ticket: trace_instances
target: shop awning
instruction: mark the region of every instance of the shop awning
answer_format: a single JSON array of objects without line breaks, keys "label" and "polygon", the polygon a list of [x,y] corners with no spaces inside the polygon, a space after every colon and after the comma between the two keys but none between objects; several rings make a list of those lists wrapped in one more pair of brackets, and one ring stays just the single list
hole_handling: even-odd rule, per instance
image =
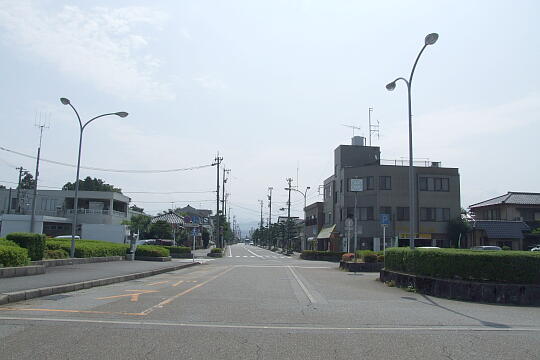
[{"label": "shop awning", "polygon": [[332,225],[332,226],[325,228],[321,229],[320,233],[318,234],[317,239],[325,239],[330,238],[331,235],[334,231],[336,225]]}]

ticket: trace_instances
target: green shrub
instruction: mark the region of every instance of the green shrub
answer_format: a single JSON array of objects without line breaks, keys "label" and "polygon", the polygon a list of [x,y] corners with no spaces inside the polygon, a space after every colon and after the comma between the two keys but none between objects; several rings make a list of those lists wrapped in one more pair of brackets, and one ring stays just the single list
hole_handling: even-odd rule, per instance
[{"label": "green shrub", "polygon": [[362,260],[366,263],[374,263],[378,261],[378,255],[374,254],[376,253],[372,253],[370,254],[366,254],[364,255]]},{"label": "green shrub", "polygon": [[139,245],[136,249],[135,256],[154,257],[166,257],[170,256],[170,254],[169,250],[164,247],[155,245]]},{"label": "green shrub", "polygon": [[14,246],[18,247],[20,246],[16,243],[12,241],[4,239],[0,239],[0,246]]},{"label": "green shrub", "polygon": [[44,252],[44,259],[63,259],[68,258],[69,254],[64,250],[61,249],[53,250],[46,249]]},{"label": "green shrub", "polygon": [[212,248],[211,251],[211,253],[222,253],[223,251],[223,249],[221,248]]},{"label": "green shrub", "polygon": [[5,245],[0,245],[0,264],[5,267],[23,266],[29,263],[28,253],[28,249],[17,246]]},{"label": "green shrub", "polygon": [[512,248],[506,245],[503,245],[502,248],[502,250],[512,250]]},{"label": "green shrub", "polygon": [[12,233],[7,235],[6,239],[14,242],[21,247],[28,249],[28,255],[32,261],[41,260],[43,257],[43,253],[45,249],[46,236],[42,234],[17,232],[19,233]]},{"label": "green shrub", "polygon": [[385,263],[386,269],[412,274],[442,278],[511,283],[529,283],[540,284],[540,253],[521,251],[477,251],[454,249],[426,249],[392,248],[386,250],[386,259]]},{"label": "green shrub", "polygon": [[[129,245],[125,244],[121,244],[95,240],[75,240],[75,257],[78,258],[99,257],[116,256],[124,256],[129,248]],[[51,250],[63,250],[69,254],[71,246],[71,239],[51,239],[47,241],[46,249]]]},{"label": "green shrub", "polygon": [[169,250],[171,254],[180,253],[191,253],[191,249],[190,247],[180,246],[166,246],[168,247],[164,247]]},{"label": "green shrub", "polygon": [[339,262],[345,252],[318,251],[316,250],[305,250],[301,253],[300,257],[305,260],[311,260],[330,261],[334,261]]}]

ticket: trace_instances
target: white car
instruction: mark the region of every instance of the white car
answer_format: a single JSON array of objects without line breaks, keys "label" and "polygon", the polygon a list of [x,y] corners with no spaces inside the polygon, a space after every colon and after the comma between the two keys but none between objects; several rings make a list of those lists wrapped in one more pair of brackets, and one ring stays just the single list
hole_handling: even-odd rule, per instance
[{"label": "white car", "polygon": [[497,251],[502,250],[502,248],[498,246],[474,246],[476,247],[472,247],[471,250],[482,250],[493,251]]},{"label": "white car", "polygon": [[540,253],[540,245],[538,245],[534,247],[530,250],[533,251],[539,251]]},{"label": "white car", "polygon": [[[54,237],[54,239],[71,239],[72,237],[72,235],[62,235]],[[76,235],[73,237],[76,239],[80,239],[80,236]]]}]

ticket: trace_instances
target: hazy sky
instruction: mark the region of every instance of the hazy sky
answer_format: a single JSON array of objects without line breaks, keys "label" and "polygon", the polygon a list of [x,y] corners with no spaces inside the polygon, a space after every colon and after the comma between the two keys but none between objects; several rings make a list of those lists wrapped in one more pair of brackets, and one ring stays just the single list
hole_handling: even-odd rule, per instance
[{"label": "hazy sky", "polygon": [[[286,201],[286,177],[298,178],[300,189],[309,186],[308,203],[321,199],[316,188],[332,173],[334,149],[341,144],[349,144],[352,131],[340,124],[355,124],[367,136],[369,106],[374,108],[373,119],[380,122],[381,137],[372,143],[381,147],[382,159],[397,159],[408,156],[407,97],[402,82],[394,92],[387,92],[384,85],[398,76],[407,76],[428,32],[440,33],[439,42],[425,50],[416,72],[413,85],[414,141],[415,157],[441,161],[443,166],[460,168],[462,207],[511,191],[539,191],[540,76],[539,1],[202,1],[0,1],[0,109],[0,146],[27,154],[36,153],[39,131],[34,125],[39,116],[51,127],[44,132],[42,158],[76,164],[79,128],[71,108],[62,105],[58,98],[67,96],[85,119],[107,112],[128,111],[128,118],[108,117],[94,121],[85,131],[81,166],[121,169],[168,169],[211,164],[218,150],[231,170],[228,188],[232,212],[245,227],[259,219],[258,199],[266,199],[268,185],[274,187],[274,217]],[[201,192],[215,190],[215,166],[197,170],[164,174],[132,174],[82,170],[81,176],[99,177],[123,189],[136,203],[152,214],[176,204],[215,209],[215,193],[140,194],[128,192]],[[16,186],[19,164],[34,172],[34,160],[0,151],[0,184]],[[55,188],[75,179],[75,169],[42,162],[39,184]],[[300,194],[292,193],[293,215],[301,215],[303,200]]]}]

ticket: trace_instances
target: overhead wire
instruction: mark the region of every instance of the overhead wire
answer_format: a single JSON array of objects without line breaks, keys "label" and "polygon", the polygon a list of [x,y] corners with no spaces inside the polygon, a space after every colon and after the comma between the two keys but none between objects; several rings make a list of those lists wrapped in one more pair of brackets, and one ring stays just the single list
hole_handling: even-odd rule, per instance
[{"label": "overhead wire", "polygon": [[[146,170],[138,169],[117,169],[103,168],[84,166],[80,166],[81,169],[100,171],[104,172],[127,173],[167,173],[185,171],[195,170],[209,167],[214,166],[211,164],[202,165],[182,168],[164,169],[150,169]],[[0,146],[0,150],[11,153],[28,158],[32,159],[36,159],[35,156],[16,151]],[[58,165],[69,167],[76,167],[76,165],[58,161],[42,158],[39,159],[42,161]]]}]

